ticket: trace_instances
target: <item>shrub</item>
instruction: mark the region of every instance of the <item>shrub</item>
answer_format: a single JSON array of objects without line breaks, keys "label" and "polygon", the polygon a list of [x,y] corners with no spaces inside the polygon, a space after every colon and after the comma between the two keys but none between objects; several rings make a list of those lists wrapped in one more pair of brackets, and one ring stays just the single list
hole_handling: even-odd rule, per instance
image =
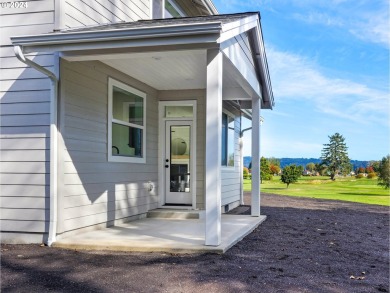
[{"label": "shrub", "polygon": [[356,173],[360,174],[361,173],[365,173],[365,168],[361,167],[358,168]]},{"label": "shrub", "polygon": [[358,179],[364,178],[364,175],[361,173],[360,173],[355,176],[357,180]]},{"label": "shrub", "polygon": [[372,172],[368,174],[367,177],[368,179],[372,179],[378,176],[377,175],[375,172]]},{"label": "shrub", "polygon": [[282,174],[280,179],[283,183],[287,184],[287,189],[289,186],[289,184],[297,182],[302,173],[302,167],[294,164],[293,164],[283,168]]},{"label": "shrub", "polygon": [[271,164],[270,166],[270,170],[272,175],[278,175],[280,172],[280,167],[276,165]]}]

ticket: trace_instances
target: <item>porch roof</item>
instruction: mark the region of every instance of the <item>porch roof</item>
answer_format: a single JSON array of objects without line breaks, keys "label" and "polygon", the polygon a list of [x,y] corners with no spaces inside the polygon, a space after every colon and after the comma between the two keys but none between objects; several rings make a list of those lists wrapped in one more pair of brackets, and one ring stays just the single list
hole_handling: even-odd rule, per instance
[{"label": "porch roof", "polygon": [[[46,34],[11,37],[13,45],[21,48],[24,53],[37,52],[60,52],[62,58],[71,61],[99,60],[141,80],[160,90],[205,88],[206,50],[218,47],[224,54],[224,83],[231,87],[224,88],[224,100],[241,100],[242,108],[251,109],[250,101],[252,96],[257,96],[261,98],[263,109],[272,109],[274,101],[261,28],[259,12],[244,13],[167,19],[147,20],[142,20],[134,22],[110,24],[71,29]],[[138,66],[154,66],[152,62],[164,58],[173,65],[170,75],[166,73],[168,66],[160,66],[162,71],[153,70],[158,76],[166,76],[166,80],[159,80],[149,74],[137,76],[139,70],[127,71]],[[182,71],[185,67],[189,68],[185,79]],[[124,59],[129,66],[125,66],[121,69],[119,65],[124,63]],[[169,80],[175,84],[165,84]],[[181,63],[175,60],[181,57]],[[242,49],[243,44],[248,48]]]}]

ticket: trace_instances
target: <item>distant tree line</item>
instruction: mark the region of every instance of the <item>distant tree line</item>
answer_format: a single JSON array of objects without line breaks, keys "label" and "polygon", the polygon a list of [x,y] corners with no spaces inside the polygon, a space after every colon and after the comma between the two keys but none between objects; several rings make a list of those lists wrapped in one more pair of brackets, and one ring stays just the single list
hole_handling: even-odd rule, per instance
[{"label": "distant tree line", "polygon": [[[324,144],[321,155],[321,160],[315,160],[318,162],[308,162],[305,166],[294,164],[287,165],[281,168],[281,159],[271,158],[267,159],[261,156],[260,165],[260,177],[261,183],[265,180],[271,180],[276,175],[281,175],[280,180],[288,186],[292,183],[295,183],[301,175],[315,175],[330,176],[331,180],[335,180],[337,176],[355,175],[358,178],[366,177],[369,178],[374,178],[378,177],[378,184],[388,189],[390,184],[390,167],[389,165],[390,155],[383,157],[381,161],[371,161],[367,163],[366,167],[360,166],[354,170],[354,166],[349,158],[345,141],[344,137],[338,133],[329,137],[329,143]],[[244,167],[244,178],[248,178],[250,173],[251,162],[248,168]]]},{"label": "distant tree line", "polygon": [[[286,166],[293,164],[306,168],[307,164],[311,163],[316,164],[322,163],[320,158],[267,158],[269,161],[269,159],[273,159],[278,160],[280,164],[280,168],[282,169]],[[355,170],[360,167],[364,167],[364,168],[370,165],[372,161],[355,160],[351,159],[350,162],[352,166],[352,170]],[[248,168],[251,162],[251,156],[246,156],[242,159],[244,159],[244,166]]]}]

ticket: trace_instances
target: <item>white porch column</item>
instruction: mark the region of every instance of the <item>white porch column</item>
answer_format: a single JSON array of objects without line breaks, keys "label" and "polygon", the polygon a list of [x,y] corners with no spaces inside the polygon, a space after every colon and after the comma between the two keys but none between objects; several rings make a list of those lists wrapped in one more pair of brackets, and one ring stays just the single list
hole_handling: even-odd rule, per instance
[{"label": "white porch column", "polygon": [[252,181],[251,204],[251,216],[260,216],[260,113],[261,103],[259,97],[252,97]]},{"label": "white porch column", "polygon": [[205,115],[206,125],[205,164],[205,207],[206,211],[205,222],[205,245],[216,246],[220,245],[221,241],[221,148],[222,108],[222,61],[223,63],[222,53],[217,49],[211,49],[207,51],[207,77],[206,100],[206,111]]}]

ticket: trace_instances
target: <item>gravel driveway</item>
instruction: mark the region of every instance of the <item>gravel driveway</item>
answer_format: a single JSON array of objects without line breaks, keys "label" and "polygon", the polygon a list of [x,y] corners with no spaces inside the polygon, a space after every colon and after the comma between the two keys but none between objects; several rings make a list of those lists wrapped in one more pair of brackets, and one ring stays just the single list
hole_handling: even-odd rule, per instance
[{"label": "gravel driveway", "polygon": [[269,217],[260,227],[223,255],[207,254],[185,255],[177,255],[158,253],[128,253],[76,251],[30,245],[1,245],[1,292],[208,292],[385,292],[389,292],[389,208],[379,206],[262,194],[262,213]]}]

